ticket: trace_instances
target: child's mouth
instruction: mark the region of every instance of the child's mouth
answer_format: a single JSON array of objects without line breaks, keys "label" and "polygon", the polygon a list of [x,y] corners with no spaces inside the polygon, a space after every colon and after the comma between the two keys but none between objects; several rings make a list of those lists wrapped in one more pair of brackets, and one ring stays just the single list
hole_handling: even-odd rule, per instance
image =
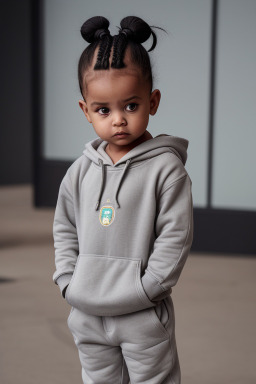
[{"label": "child's mouth", "polygon": [[128,133],[124,132],[116,132],[118,133],[114,134],[114,137],[121,138],[123,138],[129,135]]}]

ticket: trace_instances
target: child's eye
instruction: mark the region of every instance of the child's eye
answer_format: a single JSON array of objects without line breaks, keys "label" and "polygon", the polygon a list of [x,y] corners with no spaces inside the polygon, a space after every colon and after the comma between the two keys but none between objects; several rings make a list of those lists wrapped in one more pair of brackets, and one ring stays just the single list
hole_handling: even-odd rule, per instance
[{"label": "child's eye", "polygon": [[99,108],[97,112],[102,115],[106,115],[109,114],[109,108],[105,107],[101,107],[103,108]]},{"label": "child's eye", "polygon": [[139,104],[134,103],[130,103],[132,104],[128,104],[126,107],[126,110],[131,111],[131,112],[136,110],[138,105]]}]

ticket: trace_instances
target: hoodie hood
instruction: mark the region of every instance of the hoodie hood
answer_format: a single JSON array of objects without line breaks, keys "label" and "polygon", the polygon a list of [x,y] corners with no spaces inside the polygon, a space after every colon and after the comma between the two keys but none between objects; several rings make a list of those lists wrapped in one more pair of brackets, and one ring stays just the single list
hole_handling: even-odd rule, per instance
[{"label": "hoodie hood", "polygon": [[169,135],[162,134],[150,140],[148,140],[132,149],[116,163],[114,165],[110,158],[104,150],[99,150],[98,152],[99,147],[104,148],[107,146],[107,142],[99,138],[91,141],[85,145],[85,149],[82,153],[93,162],[98,165],[100,160],[106,165],[117,167],[122,164],[126,163],[129,159],[133,163],[146,160],[154,157],[166,152],[173,152],[182,162],[184,166],[187,159],[187,150],[189,142],[186,139]]},{"label": "hoodie hood", "polygon": [[178,137],[162,134],[137,146],[130,151],[117,162],[114,164],[105,151],[105,149],[108,143],[99,138],[91,141],[86,144],[83,154],[94,163],[101,168],[101,183],[95,209],[98,210],[101,202],[101,198],[105,187],[105,169],[107,166],[114,167],[120,167],[122,171],[116,191],[115,195],[116,207],[121,208],[118,199],[118,195],[123,181],[127,173],[130,164],[132,164],[150,159],[166,152],[170,152],[176,155],[182,162],[184,166],[187,159],[188,140]]}]

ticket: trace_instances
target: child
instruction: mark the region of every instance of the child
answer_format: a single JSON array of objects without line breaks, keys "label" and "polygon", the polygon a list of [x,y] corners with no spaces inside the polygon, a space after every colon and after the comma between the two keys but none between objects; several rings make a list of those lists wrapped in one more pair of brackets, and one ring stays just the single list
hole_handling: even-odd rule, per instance
[{"label": "child", "polygon": [[127,17],[122,20],[119,34],[112,37],[108,30],[109,22],[103,17],[94,17],[86,21],[81,29],[82,36],[90,44],[82,54],[79,63],[79,82],[83,99],[78,102],[87,119],[92,125],[99,138],[86,144],[83,155],[74,162],[65,175],[60,188],[54,223],[54,235],[56,254],[56,271],[53,279],[59,286],[62,294],[72,307],[68,323],[78,349],[82,368],[83,382],[87,384],[127,384],[130,380],[132,384],[180,384],[180,372],[175,340],[173,304],[170,295],[172,287],[176,284],[189,252],[192,241],[192,212],[191,181],[184,167],[186,161],[188,140],[163,134],[153,138],[147,130],[149,115],[156,114],[160,100],[160,90],[152,90],[152,76],[149,55],[141,44],[153,35],[152,51],[157,41],[155,33],[141,18]]}]

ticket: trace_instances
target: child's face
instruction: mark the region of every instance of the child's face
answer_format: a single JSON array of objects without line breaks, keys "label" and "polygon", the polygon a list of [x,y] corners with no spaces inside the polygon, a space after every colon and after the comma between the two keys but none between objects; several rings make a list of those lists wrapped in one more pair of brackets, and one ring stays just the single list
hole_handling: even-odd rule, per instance
[{"label": "child's face", "polygon": [[131,149],[138,139],[141,140],[146,131],[149,119],[149,115],[155,115],[160,101],[160,91],[156,90],[151,93],[149,88],[149,84],[136,68],[130,66],[126,68],[94,71],[90,71],[86,76],[86,82],[85,101],[80,100],[79,104],[83,111],[87,119],[93,126],[98,136],[109,143],[113,151],[121,149]]}]

